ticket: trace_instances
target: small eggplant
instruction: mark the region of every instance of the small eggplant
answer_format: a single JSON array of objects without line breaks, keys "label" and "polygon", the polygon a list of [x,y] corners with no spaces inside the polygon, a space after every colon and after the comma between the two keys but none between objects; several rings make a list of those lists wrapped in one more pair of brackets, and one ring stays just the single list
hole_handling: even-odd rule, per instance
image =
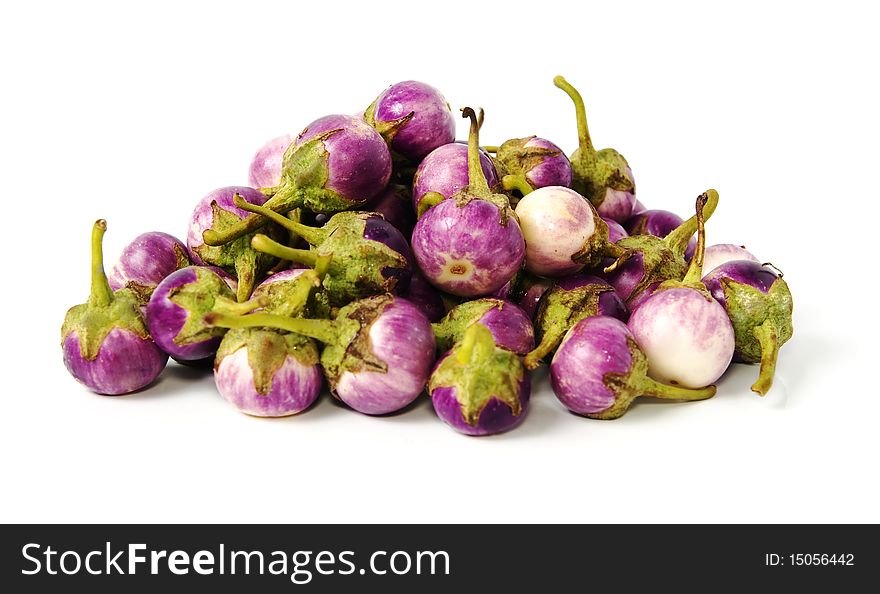
[{"label": "small eggplant", "polygon": [[[468,145],[453,141],[436,149],[423,159],[416,171],[413,182],[412,201],[413,211],[419,214],[423,213],[430,207],[436,205],[440,200],[451,198],[469,185],[468,152]],[[479,151],[480,167],[489,187],[494,189],[498,184],[497,173],[489,156],[481,148]]]},{"label": "small eggplant", "polygon": [[281,182],[282,172],[282,162],[285,151],[296,140],[293,136],[285,134],[270,140],[259,149],[252,159],[249,169],[249,186],[255,188],[277,187]]},{"label": "small eggplant", "polygon": [[496,170],[501,178],[501,185],[507,192],[518,192],[520,196],[524,196],[537,189],[550,186],[570,187],[572,183],[572,167],[568,159],[560,148],[548,140],[534,136],[508,140],[498,147],[495,159]]},{"label": "small eggplant", "polygon": [[189,254],[185,245],[178,239],[168,234],[160,232],[147,232],[138,236],[124,248],[117,262],[111,269],[108,279],[111,288],[115,291],[125,287],[137,293],[142,302],[146,303],[155,288],[163,279],[176,270],[190,265]]},{"label": "small eggplant", "polygon": [[711,273],[717,267],[727,262],[737,260],[748,260],[757,263],[760,261],[744,247],[732,244],[717,244],[706,247],[703,268],[705,274]]},{"label": "small eggplant", "polygon": [[462,339],[468,328],[474,324],[479,323],[486,327],[492,335],[496,345],[520,355],[524,355],[533,349],[535,344],[534,331],[529,317],[518,307],[511,302],[492,298],[483,298],[462,303],[451,309],[440,322],[433,325],[438,350],[446,351]]}]

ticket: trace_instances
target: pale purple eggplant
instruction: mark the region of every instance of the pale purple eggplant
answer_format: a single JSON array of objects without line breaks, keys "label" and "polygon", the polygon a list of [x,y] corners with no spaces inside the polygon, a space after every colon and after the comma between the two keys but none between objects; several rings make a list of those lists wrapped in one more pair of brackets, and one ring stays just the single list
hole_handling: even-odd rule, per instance
[{"label": "pale purple eggplant", "polygon": [[[469,183],[468,162],[468,145],[455,142],[438,147],[422,160],[414,176],[412,196],[413,211],[418,214],[440,201],[452,197],[467,187]],[[494,189],[498,184],[497,174],[489,156],[481,149],[479,150],[480,167],[489,187]],[[424,205],[421,203],[428,198]]]},{"label": "pale purple eggplant", "polygon": [[685,387],[696,388],[711,384],[718,380],[728,367],[733,357],[735,344],[734,330],[726,311],[710,294],[700,281],[705,247],[704,209],[709,198],[704,194],[697,198],[696,213],[698,238],[696,252],[683,280],[666,280],[648,297],[633,309],[628,325],[636,341],[647,357],[649,375],[656,380]]},{"label": "pale purple eggplant", "polygon": [[230,328],[264,327],[281,329],[313,338],[325,344],[320,361],[333,394],[356,411],[372,415],[393,413],[409,405],[424,389],[435,358],[435,341],[430,322],[416,306],[402,298],[386,294],[359,300],[341,308],[334,320],[297,318],[260,313],[238,316],[211,313],[206,319],[207,323]]},{"label": "pale purple eggplant", "polygon": [[235,297],[224,279],[209,268],[196,266],[191,266],[176,271],[164,279],[155,289],[146,307],[146,322],[152,336],[162,350],[177,361],[198,361],[214,356],[226,330],[207,326],[203,321],[203,317],[213,310],[219,299],[231,300]]},{"label": "pale purple eggplant", "polygon": [[131,289],[123,288],[114,292],[109,285],[103,266],[102,243],[107,221],[97,220],[93,226],[91,240],[91,291],[88,301],[67,311],[61,330],[61,344],[65,366],[75,379],[98,394],[115,395],[130,393],[151,384],[166,365],[168,356],[152,340],[142,316],[139,297]]},{"label": "pale purple eggplant", "polygon": [[763,397],[772,386],[779,349],[793,334],[792,316],[793,304],[791,293],[781,274],[753,260],[731,260],[717,266],[702,279],[703,283],[715,299],[724,307],[732,323],[735,335],[735,358],[741,362],[760,363],[759,377],[751,389]]},{"label": "pale purple eggplant", "polygon": [[154,289],[163,279],[176,270],[190,265],[189,254],[185,245],[175,237],[163,232],[147,232],[138,236],[122,250],[120,257],[111,269],[107,280],[114,291],[126,287],[137,293],[144,304],[148,300]]},{"label": "pale purple eggplant", "polygon": [[[347,115],[329,115],[314,121],[302,131],[283,155],[281,181],[277,186],[260,189],[268,198],[265,202],[266,208],[282,214],[301,207],[320,213],[333,213],[353,208],[363,204],[384,190],[390,178],[392,166],[391,157],[387,144],[375,130],[360,118]],[[255,231],[269,222],[263,215],[252,214],[246,219],[222,229],[207,229],[202,238],[207,245],[221,246]]]},{"label": "pale purple eggplant", "polygon": [[715,385],[695,389],[663,384],[647,376],[648,362],[633,335],[624,323],[615,318],[604,316],[583,318],[566,333],[551,362],[550,373],[553,391],[562,404],[572,412],[596,419],[616,419],[623,415],[639,395],[683,401],[703,400],[712,397],[716,391]]},{"label": "pale purple eggplant", "polygon": [[321,227],[312,227],[288,219],[270,210],[245,204],[239,200],[237,204],[250,211],[260,214],[301,237],[313,247],[309,250],[289,248],[261,234],[256,234],[251,243],[253,248],[278,258],[314,267],[319,258],[327,258],[326,274],[323,278],[323,286],[331,305],[340,306],[360,298],[380,293],[404,291],[408,285],[414,265],[411,249],[400,231],[378,214],[366,212],[343,212],[335,214]]},{"label": "pale purple eggplant", "polygon": [[417,267],[415,267],[407,289],[401,295],[412,303],[422,311],[431,322],[439,322],[447,313],[443,299],[436,289],[426,280]]},{"label": "pale purple eggplant", "polygon": [[428,385],[428,390],[437,416],[456,430],[467,435],[476,436],[495,434],[511,429],[520,424],[526,415],[531,389],[529,374],[515,353],[497,346],[490,331],[479,322],[468,327],[462,338],[438,363],[432,373]]},{"label": "pale purple eggplant", "polygon": [[283,156],[288,147],[294,142],[295,138],[290,135],[286,134],[267,141],[255,154],[249,167],[248,184],[254,188],[269,188],[277,186],[281,183],[282,173],[282,164]]},{"label": "pale purple eggplant", "polygon": [[460,341],[469,327],[477,323],[486,327],[492,335],[496,345],[523,356],[535,347],[535,338],[531,320],[520,308],[511,302],[492,298],[483,298],[462,303],[451,309],[440,322],[433,325],[437,346],[440,351],[447,351],[456,343]]},{"label": "pale purple eggplant", "polygon": [[757,258],[743,246],[731,244],[716,244],[706,247],[703,268],[706,274],[710,273],[717,267],[727,262],[737,260],[748,260],[754,262],[760,262]]},{"label": "pale purple eggplant", "polygon": [[596,266],[606,257],[617,258],[625,255],[625,250],[608,241],[609,234],[608,227],[588,201],[574,190],[560,186],[551,186],[538,189],[524,196],[516,206],[516,213],[525,241],[525,269],[534,274],[547,277],[561,277],[576,273],[586,266]]},{"label": "pale purple eggplant", "polygon": [[[655,210],[645,210],[629,218],[625,223],[625,227],[629,235],[652,235],[660,238],[664,238],[684,223],[683,219],[671,211],[653,209]],[[684,254],[685,260],[690,261],[696,247],[696,237],[692,236],[689,240]]]},{"label": "pale purple eggplant", "polygon": [[[187,239],[187,243],[193,263],[197,265],[207,264],[217,266],[235,275],[237,282],[237,299],[244,302],[248,299],[261,274],[270,269],[277,262],[273,257],[259,252],[251,247],[250,241],[253,234],[246,235],[231,242],[216,246],[207,244],[202,240],[207,231],[224,232],[229,229],[234,228],[243,220],[249,217],[250,213],[236,205],[235,200],[237,195],[240,201],[254,205],[262,205],[267,199],[265,195],[252,188],[240,186],[229,186],[212,191],[199,201],[191,216]],[[263,230],[274,237],[281,238],[280,231],[274,224]]]},{"label": "pale purple eggplant", "polygon": [[570,187],[572,182],[572,171],[571,164],[561,149],[555,144],[548,140],[534,136],[505,141],[497,150],[494,162],[503,188],[509,192],[518,192],[519,196],[524,196],[537,189],[550,186],[559,186]]},{"label": "pale purple eggplant", "polygon": [[600,278],[586,274],[578,274],[560,279],[544,294],[539,304],[535,319],[535,331],[540,344],[525,356],[524,363],[528,369],[534,369],[556,349],[566,332],[579,321],[587,317],[606,316],[626,321],[628,317],[627,307],[611,285]]},{"label": "pale purple eggplant", "polygon": [[443,200],[420,217],[413,232],[412,245],[414,256],[422,273],[433,285],[446,292],[463,297],[472,297],[488,295],[499,289],[515,275],[523,261],[525,246],[522,233],[505,195],[493,193],[480,166],[478,117],[472,108],[465,108],[462,115],[471,119],[468,152],[469,185],[447,200]]},{"label": "pale purple eggplant", "polygon": [[[661,283],[668,280],[682,280],[687,271],[688,263],[684,257],[689,241],[697,230],[697,216],[692,216],[664,238],[648,235],[633,235],[620,240],[615,244],[631,254],[625,261],[615,263],[606,275],[610,283],[626,302],[631,311],[634,311],[633,303],[639,298],[639,294],[646,290],[652,290]],[[703,219],[708,221],[718,204],[718,192],[710,189],[702,195],[707,197],[702,212]]]},{"label": "pale purple eggplant", "polygon": [[567,93],[575,104],[579,141],[579,147],[570,157],[573,174],[572,187],[590,201],[595,207],[601,216],[615,220],[622,223],[631,216],[636,201],[635,192],[635,184],[632,171],[624,157],[614,149],[608,148],[596,150],[593,145],[588,128],[583,100],[579,92],[562,77],[558,76],[553,79],[555,85]]},{"label": "pale purple eggplant", "polygon": [[608,227],[608,241],[611,243],[617,243],[619,240],[630,235],[622,225],[613,219],[603,217],[602,219]]},{"label": "pale purple eggplant", "polygon": [[364,120],[376,129],[388,143],[392,150],[409,162],[419,162],[429,153],[440,146],[453,142],[455,135],[455,122],[450,106],[439,90],[425,83],[410,80],[394,84],[381,93],[364,112]]},{"label": "pale purple eggplant", "polygon": [[412,209],[410,193],[406,186],[398,184],[389,184],[386,190],[362,206],[361,210],[380,214],[392,225],[400,231],[403,236],[407,238],[411,237],[416,220],[416,216]]}]

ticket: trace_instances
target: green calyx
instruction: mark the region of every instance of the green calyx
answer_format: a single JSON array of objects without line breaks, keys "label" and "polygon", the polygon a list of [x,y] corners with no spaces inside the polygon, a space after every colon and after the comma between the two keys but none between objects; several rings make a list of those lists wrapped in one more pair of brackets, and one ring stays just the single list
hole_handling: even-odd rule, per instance
[{"label": "green calyx", "polygon": [[527,177],[528,172],[542,164],[548,158],[556,157],[561,154],[561,150],[542,147],[526,147],[527,143],[536,137],[531,135],[530,137],[507,140],[497,149],[494,161],[498,173],[501,179],[502,187],[509,192],[519,192],[523,197],[535,189]]},{"label": "green calyx", "polygon": [[319,300],[314,298],[313,291],[321,285],[321,274],[316,270],[306,270],[294,279],[282,280],[261,285],[254,292],[254,298],[262,300],[264,304],[262,308],[264,312],[276,315],[293,317],[306,314],[310,317],[324,317],[318,314],[324,312]]},{"label": "green calyx", "polygon": [[299,334],[264,328],[236,328],[228,331],[221,342],[215,360],[215,370],[225,357],[233,354],[242,348],[247,348],[249,366],[252,370],[254,385],[258,394],[267,396],[271,390],[275,374],[288,357],[292,357],[302,364],[308,366],[316,365],[319,359],[318,350],[313,340]]},{"label": "green calyx", "polygon": [[468,143],[468,166],[469,184],[451,197],[459,207],[463,207],[475,200],[482,200],[492,203],[498,208],[500,215],[499,223],[506,227],[512,211],[508,197],[503,194],[495,193],[489,186],[481,165],[479,142],[479,130],[483,119],[472,108],[466,107],[461,110],[463,118],[471,119]]},{"label": "green calyx", "polygon": [[65,316],[61,331],[62,346],[69,334],[76,333],[80,354],[84,360],[93,360],[97,357],[100,347],[110,332],[115,328],[125,330],[147,340],[150,336],[141,313],[139,296],[132,290],[125,288],[113,292],[109,285],[103,266],[103,251],[102,246],[103,236],[106,230],[106,221],[102,219],[94,222],[91,239],[91,290],[88,302],[70,308]]},{"label": "green calyx", "polygon": [[619,245],[609,242],[609,230],[607,224],[599,215],[594,206],[590,206],[594,222],[594,232],[587,240],[579,251],[572,255],[571,259],[591,268],[597,267],[604,258],[614,258],[615,262],[604,270],[610,273],[632,255],[631,251]]},{"label": "green calyx", "polygon": [[[135,294],[142,305],[146,305],[155,289],[155,285],[144,285],[130,280],[125,284],[125,288],[129,289]],[[189,255],[183,247],[176,243],[172,247],[175,257],[175,271],[191,265]]]},{"label": "green calyx", "polygon": [[409,264],[403,255],[384,244],[364,237],[366,221],[376,215],[362,212],[341,212],[333,216],[323,228],[318,229],[296,224],[297,232],[309,242],[315,242],[313,250],[299,250],[280,245],[259,235],[254,238],[253,247],[277,257],[314,267],[320,257],[331,258],[323,282],[323,286],[332,305],[339,306],[370,295],[394,291],[399,277],[388,273],[395,269],[406,269]]},{"label": "green calyx", "polygon": [[364,111],[364,121],[378,132],[389,146],[389,148],[398,132],[414,117],[415,112],[413,111],[406,115],[391,121],[385,122],[380,122],[375,119],[375,111],[377,99]]},{"label": "green calyx", "polygon": [[520,359],[510,351],[497,347],[489,330],[479,322],[468,327],[462,339],[436,369],[429,380],[428,389],[429,393],[440,387],[454,388],[454,393],[460,405],[464,419],[470,426],[476,426],[482,412],[493,398],[497,399],[506,404],[514,415],[522,414],[522,404],[520,400],[520,390],[524,379],[525,371]]},{"label": "green calyx", "polygon": [[771,286],[768,293],[763,293],[760,289],[723,277],[720,282],[725,296],[727,311],[734,329],[735,337],[735,354],[744,361],[761,364],[758,381],[751,388],[756,392],[764,396],[772,385],[779,348],[793,336],[792,314],[793,310],[792,295],[786,282],[780,276]]},{"label": "green calyx", "polygon": [[630,369],[626,374],[606,373],[603,379],[605,385],[615,396],[615,401],[610,407],[600,412],[586,414],[590,418],[608,420],[619,418],[627,411],[637,396],[649,396],[664,399],[684,401],[692,401],[708,399],[716,393],[715,385],[697,389],[687,388],[663,384],[647,377],[648,364],[647,359],[631,337],[627,337],[627,341],[632,361]]},{"label": "green calyx", "polygon": [[224,280],[212,272],[199,267],[193,267],[197,281],[179,286],[169,291],[168,299],[188,312],[184,325],[173,339],[175,343],[181,346],[201,342],[224,334],[225,330],[205,325],[203,319],[206,314],[214,310],[218,302],[224,300],[229,301],[236,298]]},{"label": "green calyx", "polygon": [[[701,281],[702,277],[706,243],[705,236],[705,224],[704,209],[709,199],[709,193],[713,193],[717,204],[717,192],[710,190],[697,197],[695,209],[695,214],[697,229],[697,247],[682,280],[672,279],[666,280],[660,284],[659,289],[677,288],[684,287],[698,291],[708,300],[712,300],[712,296]],[[677,232],[684,224],[672,232]]]},{"label": "green calyx", "polygon": [[537,311],[535,321],[536,336],[539,342],[535,349],[525,356],[523,362],[527,369],[535,369],[540,365],[541,361],[556,350],[566,332],[581,320],[598,314],[600,295],[605,292],[614,291],[610,285],[588,284],[572,290],[565,290],[556,285],[552,287],[544,294]]},{"label": "green calyx", "polygon": [[593,145],[588,128],[583,99],[578,91],[561,76],[556,76],[553,84],[568,94],[575,106],[579,140],[579,147],[570,157],[573,175],[573,188],[587,198],[594,206],[599,207],[604,200],[607,189],[635,192],[635,185],[625,158],[616,150],[608,148],[597,151]]},{"label": "green calyx", "polygon": [[450,349],[453,345],[461,340],[469,327],[480,320],[489,310],[502,308],[506,305],[503,300],[491,298],[484,298],[462,303],[452,308],[440,322],[432,324],[437,348],[444,352]]}]

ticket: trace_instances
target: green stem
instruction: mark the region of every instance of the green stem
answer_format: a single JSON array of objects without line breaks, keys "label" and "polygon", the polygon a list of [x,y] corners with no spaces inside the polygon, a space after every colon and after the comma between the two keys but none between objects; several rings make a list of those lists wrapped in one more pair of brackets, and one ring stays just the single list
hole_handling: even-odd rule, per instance
[{"label": "green stem", "polygon": [[688,268],[687,272],[683,280],[683,284],[688,284],[693,285],[701,282],[705,250],[705,221],[703,212],[708,198],[707,193],[699,195],[696,201],[697,239],[697,246]]},{"label": "green stem", "polygon": [[253,298],[243,302],[236,302],[219,295],[215,300],[212,311],[224,314],[239,315],[246,314],[256,309],[262,308],[266,306],[269,301],[264,297]]},{"label": "green stem", "polygon": [[581,95],[572,85],[561,76],[556,76],[553,81],[555,86],[567,93],[574,103],[576,112],[579,141],[579,149],[582,156],[588,156],[596,153],[592,143],[587,123],[584,103]]},{"label": "green stem", "polygon": [[769,318],[761,325],[753,329],[753,333],[761,345],[761,358],[759,375],[758,379],[751,387],[752,390],[764,397],[772,386],[775,372],[780,344],[779,346],[778,334],[776,326]]},{"label": "green stem", "polygon": [[239,256],[235,261],[235,266],[237,281],[238,283],[236,296],[238,302],[243,303],[249,300],[256,284],[256,276],[257,272],[256,259],[252,251],[251,253],[244,256]]},{"label": "green stem", "polygon": [[526,368],[530,370],[536,369],[544,358],[548,355],[558,346],[563,336],[557,332],[545,332],[542,337],[540,342],[535,349],[530,352],[524,357],[523,362]]},{"label": "green stem", "polygon": [[470,128],[468,140],[468,164],[469,190],[476,195],[488,195],[491,193],[481,165],[479,145],[479,131],[481,122],[481,118],[471,107],[466,107],[461,110],[463,118],[470,118]]},{"label": "green stem", "polygon": [[104,234],[106,230],[106,220],[100,219],[94,222],[91,239],[91,290],[89,300],[89,304],[93,306],[108,306],[111,302],[113,298],[113,293],[106,276],[103,265],[103,253],[102,242]]},{"label": "green stem", "polygon": [[440,192],[431,191],[424,194],[419,202],[417,212],[417,218],[421,218],[422,215],[430,209],[446,199]]},{"label": "green stem", "polygon": [[251,241],[251,246],[256,250],[284,260],[295,262],[306,266],[313,267],[317,265],[319,256],[316,251],[291,248],[283,245],[262,234],[256,234]]},{"label": "green stem", "polygon": [[499,147],[494,145],[485,145],[481,148],[485,151],[491,153],[497,153],[499,149]]},{"label": "green stem", "polygon": [[334,322],[330,320],[297,318],[263,313],[256,313],[240,316],[223,314],[214,312],[206,315],[204,321],[207,325],[226,328],[241,328],[264,327],[276,328],[310,337],[325,343],[331,343],[338,341],[338,333]]},{"label": "green stem", "polygon": [[249,212],[260,215],[276,223],[292,233],[294,233],[306,240],[310,245],[318,245],[326,240],[327,233],[325,230],[308,226],[284,216],[266,207],[252,204],[245,201],[240,195],[236,194],[233,198],[233,202],[237,207]]},{"label": "green stem", "polygon": [[489,330],[483,324],[475,323],[468,327],[463,336],[456,356],[457,362],[462,365],[466,365],[486,360],[494,354],[496,346],[494,338]]},{"label": "green stem", "polygon": [[[697,231],[698,227],[698,223],[697,216],[695,215],[682,223],[682,224],[667,235],[663,240],[667,247],[676,254],[683,257],[690,239]],[[702,215],[704,223],[709,220],[717,207],[719,196],[716,190],[710,189],[703,194],[707,199],[702,209]]]},{"label": "green stem", "polygon": [[511,192],[515,190],[520,192],[521,196],[525,196],[534,190],[523,175],[518,175],[508,174],[503,177],[501,181],[503,187],[506,191]]},{"label": "green stem", "polygon": [[322,281],[328,272],[333,256],[332,254],[321,254],[317,256],[314,266],[314,270],[317,276],[319,283]]},{"label": "green stem", "polygon": [[712,385],[697,389],[669,385],[658,382],[648,377],[644,377],[639,385],[640,391],[640,395],[650,396],[662,399],[668,399],[688,401],[705,400],[715,395],[716,391],[716,386]]},{"label": "green stem", "polygon": [[[222,246],[249,233],[256,231],[268,223],[266,217],[256,214],[252,214],[236,224],[221,232],[210,229],[203,232],[203,242],[210,246]],[[295,189],[289,190],[285,186],[262,205],[264,207],[278,213],[285,213],[302,206],[304,195],[301,191]]]}]

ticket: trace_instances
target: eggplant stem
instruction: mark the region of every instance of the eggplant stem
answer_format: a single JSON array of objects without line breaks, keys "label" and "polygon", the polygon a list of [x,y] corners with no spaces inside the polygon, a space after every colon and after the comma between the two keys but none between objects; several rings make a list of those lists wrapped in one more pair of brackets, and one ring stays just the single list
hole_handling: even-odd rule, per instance
[{"label": "eggplant stem", "polygon": [[688,267],[686,274],[683,280],[683,284],[695,284],[700,283],[702,276],[705,251],[705,220],[703,212],[708,200],[708,194],[704,193],[697,197],[696,204],[697,242],[697,247]]},{"label": "eggplant stem", "polygon": [[474,108],[466,107],[461,109],[463,118],[470,118],[470,128],[468,140],[468,167],[469,189],[474,193],[478,195],[485,195],[490,193],[488,183],[482,169],[480,156],[479,137],[479,133],[482,117],[477,115]]},{"label": "eggplant stem", "polygon": [[641,386],[642,395],[663,399],[667,399],[689,401],[704,400],[710,398],[716,394],[716,386],[712,385],[696,389],[670,385],[661,383],[648,377],[645,377]]},{"label": "eggplant stem", "polygon": [[555,86],[566,92],[575,105],[579,140],[579,149],[582,156],[592,155],[596,153],[595,149],[591,140],[587,122],[584,103],[581,94],[565,79],[561,76],[556,76],[553,80]]},{"label": "eggplant stem", "polygon": [[311,267],[317,266],[319,255],[313,251],[287,247],[262,234],[256,234],[251,241],[251,247],[256,250],[284,260],[291,261]]},{"label": "eggplant stem", "polygon": [[493,336],[489,330],[482,324],[478,322],[468,327],[463,336],[461,342],[459,349],[456,355],[457,362],[464,365],[486,360],[491,357],[495,350],[495,341]]},{"label": "eggplant stem", "polygon": [[506,191],[511,192],[515,190],[520,192],[521,196],[525,196],[534,190],[523,175],[518,175],[508,174],[503,177],[501,181],[503,187]]},{"label": "eggplant stem", "polygon": [[93,306],[107,306],[113,301],[113,291],[109,284],[103,265],[103,237],[107,227],[106,220],[100,219],[94,223],[91,238],[91,287],[89,299],[89,304]]},{"label": "eggplant stem", "polygon": [[330,320],[297,318],[264,313],[256,313],[245,315],[228,315],[214,312],[206,315],[204,321],[207,325],[226,328],[241,328],[264,327],[275,328],[310,337],[325,343],[335,342],[338,338],[338,333],[334,322]]},{"label": "eggplant stem", "polygon": [[290,232],[294,233],[307,241],[310,245],[318,245],[326,239],[326,231],[308,226],[293,220],[283,215],[263,206],[255,205],[244,200],[239,194],[235,194],[233,198],[233,202],[237,207],[249,212],[260,215],[283,227]]},{"label": "eggplant stem", "polygon": [[753,329],[753,334],[759,342],[761,346],[761,358],[759,375],[758,379],[750,388],[763,397],[768,393],[772,386],[774,378],[779,349],[780,348],[777,329],[772,320],[768,319],[763,323]]}]

